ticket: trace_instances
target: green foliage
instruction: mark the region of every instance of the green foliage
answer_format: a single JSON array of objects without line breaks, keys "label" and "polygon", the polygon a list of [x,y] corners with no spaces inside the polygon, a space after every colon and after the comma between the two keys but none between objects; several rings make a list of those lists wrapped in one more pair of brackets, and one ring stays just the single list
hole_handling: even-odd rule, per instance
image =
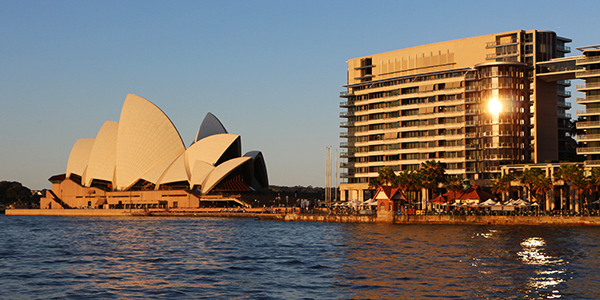
[{"label": "green foliage", "polygon": [[23,187],[21,183],[17,182],[1,181],[0,184],[0,204],[7,206],[18,203],[23,204],[34,204],[39,205],[39,196],[32,196],[30,189]]}]

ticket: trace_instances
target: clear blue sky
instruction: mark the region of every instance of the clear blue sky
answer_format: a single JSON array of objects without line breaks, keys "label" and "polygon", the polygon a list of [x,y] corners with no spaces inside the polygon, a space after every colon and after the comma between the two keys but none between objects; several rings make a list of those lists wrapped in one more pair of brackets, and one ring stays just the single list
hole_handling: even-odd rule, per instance
[{"label": "clear blue sky", "polygon": [[48,177],[65,172],[71,146],[80,138],[94,138],[105,120],[117,120],[127,92],[136,94],[153,102],[167,114],[178,129],[187,146],[191,143],[205,114],[210,111],[219,118],[229,132],[241,135],[243,151],[261,150],[265,156],[271,184],[325,186],[325,147],[339,145],[339,93],[346,82],[346,59],[436,42],[520,29],[553,30],[561,36],[572,38],[572,55],[579,55],[575,47],[600,43],[600,1],[246,1],[0,1],[0,2],[0,180],[18,181],[32,189],[50,188]]}]

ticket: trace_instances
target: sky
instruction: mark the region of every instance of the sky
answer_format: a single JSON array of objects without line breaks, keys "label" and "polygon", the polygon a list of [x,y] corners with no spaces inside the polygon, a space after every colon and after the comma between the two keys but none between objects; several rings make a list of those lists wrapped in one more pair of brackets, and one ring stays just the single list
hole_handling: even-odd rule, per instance
[{"label": "sky", "polygon": [[[50,188],[49,176],[65,173],[70,150],[79,138],[94,138],[105,120],[117,121],[127,93],[135,94],[153,102],[169,117],[178,130],[186,146],[190,145],[205,115],[210,112],[218,117],[229,133],[242,135],[242,152],[261,150],[265,158],[270,184],[288,186],[326,186],[326,147],[339,148],[340,92],[345,90],[348,59],[431,43],[514,30],[552,30],[560,36],[571,38],[572,55],[580,55],[575,47],[600,44],[599,1],[342,1],[126,1],[59,1],[0,1],[0,116],[0,181],[17,181],[31,189]],[[571,102],[579,95],[573,81]]]}]

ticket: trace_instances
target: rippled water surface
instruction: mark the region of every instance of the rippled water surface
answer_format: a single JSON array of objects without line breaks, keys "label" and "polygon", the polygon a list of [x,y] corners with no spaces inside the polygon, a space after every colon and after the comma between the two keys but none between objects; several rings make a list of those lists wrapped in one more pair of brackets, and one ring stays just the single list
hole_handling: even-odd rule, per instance
[{"label": "rippled water surface", "polygon": [[579,227],[395,225],[274,222],[249,219],[185,218],[110,218],[24,217],[0,215],[0,299],[309,299],[550,299],[600,299],[600,227]]}]

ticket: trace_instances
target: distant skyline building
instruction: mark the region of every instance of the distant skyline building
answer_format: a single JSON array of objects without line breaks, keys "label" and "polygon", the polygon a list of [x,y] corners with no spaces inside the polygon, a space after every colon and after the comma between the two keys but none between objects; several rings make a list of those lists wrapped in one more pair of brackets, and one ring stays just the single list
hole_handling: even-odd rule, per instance
[{"label": "distant skyline building", "polygon": [[[600,160],[600,81],[596,81],[600,75],[594,71],[600,62],[594,58],[600,52],[597,48],[584,49],[581,57],[564,58],[565,54],[570,52],[570,39],[562,37],[551,31],[517,30],[436,43],[365,56],[348,60],[347,90],[341,93],[341,128],[340,138],[347,139],[339,145],[347,150],[340,153],[342,173],[341,200],[366,200],[370,178],[376,177],[380,168],[391,167],[396,173],[406,170],[417,170],[425,160],[438,160],[445,166],[447,174],[470,179],[488,179],[500,173],[501,167],[506,165],[553,162],[575,160],[575,153],[588,154],[588,160]],[[587,79],[587,85],[576,88],[587,93],[586,99],[577,101],[588,106],[584,115],[589,121],[577,126],[586,130],[587,147],[576,149],[576,142],[569,136],[571,115],[565,112],[572,106],[567,101],[571,94],[566,89],[574,78]]]}]

